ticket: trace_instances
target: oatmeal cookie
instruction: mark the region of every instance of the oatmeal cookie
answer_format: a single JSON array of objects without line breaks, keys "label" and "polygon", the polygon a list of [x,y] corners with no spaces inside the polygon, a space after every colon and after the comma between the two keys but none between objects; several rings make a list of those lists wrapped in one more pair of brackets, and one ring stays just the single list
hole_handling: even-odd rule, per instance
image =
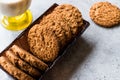
[{"label": "oatmeal cookie", "polygon": [[97,2],[99,3],[95,3],[90,9],[90,10],[89,14],[91,18],[95,23],[104,27],[112,27],[120,23],[120,10],[117,6],[110,4],[112,3],[106,2]]},{"label": "oatmeal cookie", "polygon": [[59,52],[60,46],[58,38],[56,36],[53,31],[49,29],[44,26],[40,26],[36,25],[34,26],[29,30],[28,37],[28,41],[30,48],[31,52],[40,59],[46,62],[52,62],[57,56]]},{"label": "oatmeal cookie", "polygon": [[6,51],[6,53],[5,54],[9,61],[15,66],[19,68],[25,72],[29,74],[35,78],[39,78],[41,74],[40,73],[39,71],[32,67],[27,63],[23,61],[15,55],[14,54],[14,53],[10,51]]},{"label": "oatmeal cookie", "polygon": [[66,43],[66,38],[65,31],[58,22],[58,19],[56,19],[56,15],[58,14],[50,14],[45,17],[43,19],[40,24],[40,26],[44,26],[49,29],[52,29],[58,39],[61,46],[62,48]]},{"label": "oatmeal cookie", "polygon": [[60,14],[62,19],[64,19],[65,24],[69,27],[70,27],[72,34],[75,35],[78,33],[79,28],[81,28],[83,23],[82,15],[80,11],[78,10],[80,9],[78,9],[72,5],[68,4],[63,4],[61,5],[60,5],[54,9],[53,13]]},{"label": "oatmeal cookie", "polygon": [[1,56],[0,59],[0,64],[4,70],[8,72],[8,73],[14,77],[19,80],[25,80],[23,79],[30,80],[36,80],[34,79],[30,76],[19,69],[9,62],[7,58],[3,56]]},{"label": "oatmeal cookie", "polygon": [[18,57],[20,58],[28,63],[32,66],[42,71],[45,71],[48,67],[48,65],[42,61],[31,54],[23,49],[16,45],[14,45],[10,48],[10,52],[11,50],[16,56],[20,56]]}]

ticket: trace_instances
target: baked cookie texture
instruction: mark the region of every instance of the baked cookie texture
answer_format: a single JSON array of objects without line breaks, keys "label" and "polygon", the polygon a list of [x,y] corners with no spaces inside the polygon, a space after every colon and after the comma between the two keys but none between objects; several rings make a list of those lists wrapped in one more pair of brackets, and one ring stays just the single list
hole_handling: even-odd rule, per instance
[{"label": "baked cookie texture", "polygon": [[14,45],[10,48],[10,52],[11,50],[14,54],[15,55],[22,59],[24,61],[28,63],[32,66],[42,71],[45,71],[48,67],[48,65],[39,59],[28,52],[16,45]]},{"label": "baked cookie texture", "polygon": [[83,23],[82,15],[80,11],[79,12],[79,8],[78,10],[75,6],[68,4],[63,4],[58,6],[50,13],[50,14],[46,16],[41,20],[40,25],[48,24],[52,23],[50,21],[54,22],[54,24],[56,24],[62,27],[63,29],[64,30],[65,30],[66,37],[67,39],[71,39],[72,36],[77,34],[79,26],[80,28]]},{"label": "baked cookie texture", "polygon": [[37,57],[42,60],[46,62],[52,62],[57,56],[59,52],[59,48],[60,48],[58,39],[54,33],[52,29],[49,29],[44,26],[34,25],[36,26],[33,26],[30,30],[28,34],[28,44],[29,42],[31,52]]},{"label": "baked cookie texture", "polygon": [[78,8],[76,8],[76,7],[69,4],[64,4],[60,5],[54,9],[53,13],[57,14],[61,15],[59,16],[63,19],[63,23],[64,21],[65,23],[70,29],[73,35],[72,36],[77,34],[78,32],[78,28],[81,27],[82,23],[83,25],[83,20],[82,15]]},{"label": "baked cookie texture", "polygon": [[120,23],[120,9],[116,6],[108,2],[100,2],[93,4],[93,5],[90,9],[90,10],[89,14],[91,18],[95,23],[100,25],[104,27],[112,27]]},{"label": "baked cookie texture", "polygon": [[32,77],[25,73],[21,70],[16,67],[12,64],[10,62],[6,57],[2,56],[0,58],[0,65],[1,65],[4,70],[5,68],[5,72],[6,71],[11,75],[15,77],[16,79],[21,80],[36,80],[32,78]]},{"label": "baked cookie texture", "polygon": [[39,78],[41,74],[39,71],[32,67],[27,63],[22,60],[15,55],[14,54],[14,53],[10,51],[6,51],[6,53],[5,54],[9,61],[15,66],[19,68],[30,75],[35,78]]},{"label": "baked cookie texture", "polygon": [[46,15],[40,20],[38,21],[40,22],[32,26],[29,31],[17,41],[13,44],[12,45],[10,48],[3,52],[4,54],[5,55],[0,55],[0,66],[5,70],[11,75],[17,79],[20,80],[35,80],[41,77],[41,73],[44,73],[58,56],[61,50],[63,50],[70,41],[76,36],[77,36],[78,32],[82,30],[83,29],[82,24],[83,26],[83,21],[81,13],[77,8],[69,4],[65,4],[58,6],[51,12],[50,12]]},{"label": "baked cookie texture", "polygon": [[[42,26],[46,26],[54,31],[54,32],[60,43],[61,47],[64,45],[65,45],[66,40],[65,37],[66,39],[65,30],[61,27],[60,23],[57,18],[61,18],[56,14],[48,14],[47,16],[42,19],[40,24],[38,25]],[[61,21],[62,23],[62,20]]]},{"label": "baked cookie texture", "polygon": [[64,5],[60,5],[55,8],[52,12],[42,18],[39,23],[35,25],[29,30],[28,35],[28,43],[30,47],[31,52],[40,59],[45,62],[52,62],[57,56],[59,52],[70,40],[76,36],[78,32],[82,29],[83,21],[81,13],[77,8],[69,4],[62,4]]}]

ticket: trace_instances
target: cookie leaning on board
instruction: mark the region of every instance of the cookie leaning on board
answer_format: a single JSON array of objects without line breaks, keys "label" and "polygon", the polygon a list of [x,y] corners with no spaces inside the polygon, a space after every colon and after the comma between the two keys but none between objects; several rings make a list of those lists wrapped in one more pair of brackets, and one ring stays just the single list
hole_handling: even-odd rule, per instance
[{"label": "cookie leaning on board", "polygon": [[83,29],[82,24],[83,26],[83,21],[81,13],[77,8],[71,5],[67,4],[62,4],[64,5],[60,5],[55,8],[51,13],[43,17],[42,20],[40,20],[39,24],[34,25],[29,31],[28,34],[28,43],[30,47],[31,52],[37,57],[41,60],[45,62],[50,62],[54,61],[54,60],[57,56],[60,50],[68,43],[69,43],[69,41],[77,35],[77,33]]},{"label": "cookie leaning on board", "polygon": [[40,26],[37,24],[38,25],[34,25],[30,30],[28,36],[29,43],[31,52],[37,57],[41,60],[46,62],[51,61],[53,61],[57,56],[60,48],[59,44],[59,40],[58,39],[54,33],[52,29],[50,29],[45,26],[43,27],[44,26]]}]

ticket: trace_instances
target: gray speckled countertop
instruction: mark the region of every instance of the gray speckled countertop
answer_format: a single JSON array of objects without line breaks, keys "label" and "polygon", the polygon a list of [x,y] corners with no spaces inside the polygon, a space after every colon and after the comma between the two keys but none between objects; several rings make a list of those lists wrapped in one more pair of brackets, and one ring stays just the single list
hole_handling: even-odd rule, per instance
[{"label": "gray speckled countertop", "polygon": [[[108,29],[100,27],[92,22],[90,18],[89,17],[89,10],[92,4],[99,1],[108,1],[120,7],[120,0],[41,0],[33,0],[30,9],[33,14],[33,21],[37,18],[49,7],[55,2],[59,4],[65,3],[69,3],[72,4],[80,9],[81,13],[82,11],[83,18],[90,22],[91,25],[89,27],[83,34],[76,42],[67,52],[56,64],[48,73],[46,73],[43,79],[44,80],[120,80],[120,26],[113,28]],[[16,31],[16,32],[5,30],[1,25],[0,27],[0,51],[1,51],[7,46],[15,39],[17,35],[18,35],[23,31]],[[0,69],[0,80],[11,80],[13,79]]]}]

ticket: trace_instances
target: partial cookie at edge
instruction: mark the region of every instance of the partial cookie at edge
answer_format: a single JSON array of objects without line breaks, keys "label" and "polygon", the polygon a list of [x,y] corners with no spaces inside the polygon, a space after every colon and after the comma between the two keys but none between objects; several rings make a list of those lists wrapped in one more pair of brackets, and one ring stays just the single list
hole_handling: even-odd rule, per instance
[{"label": "partial cookie at edge", "polygon": [[27,73],[35,78],[39,78],[41,75],[41,73],[39,71],[32,67],[27,63],[23,61],[19,58],[11,51],[9,51],[9,50],[5,52],[5,54],[9,61],[15,66]]},{"label": "partial cookie at edge", "polygon": [[69,26],[73,35],[76,35],[78,33],[78,29],[81,28],[81,27],[83,23],[82,15],[80,11],[78,11],[80,10],[75,7],[69,4],[61,4],[63,5],[59,5],[58,8],[57,6],[53,12],[63,15],[60,17],[63,17],[63,20],[64,18],[67,25],[68,26]]},{"label": "partial cookie at edge", "polygon": [[0,58],[0,64],[4,70],[6,70],[9,74],[13,76],[19,80],[25,80],[23,79],[30,80],[36,80],[34,79],[30,76],[19,69],[17,68],[8,61],[6,57],[2,56]]},{"label": "partial cookie at edge", "polygon": [[45,71],[48,67],[48,65],[39,59],[28,52],[16,45],[13,45],[10,49],[10,51],[14,52],[15,55],[20,57],[20,58],[28,63],[32,66],[42,71]]}]

